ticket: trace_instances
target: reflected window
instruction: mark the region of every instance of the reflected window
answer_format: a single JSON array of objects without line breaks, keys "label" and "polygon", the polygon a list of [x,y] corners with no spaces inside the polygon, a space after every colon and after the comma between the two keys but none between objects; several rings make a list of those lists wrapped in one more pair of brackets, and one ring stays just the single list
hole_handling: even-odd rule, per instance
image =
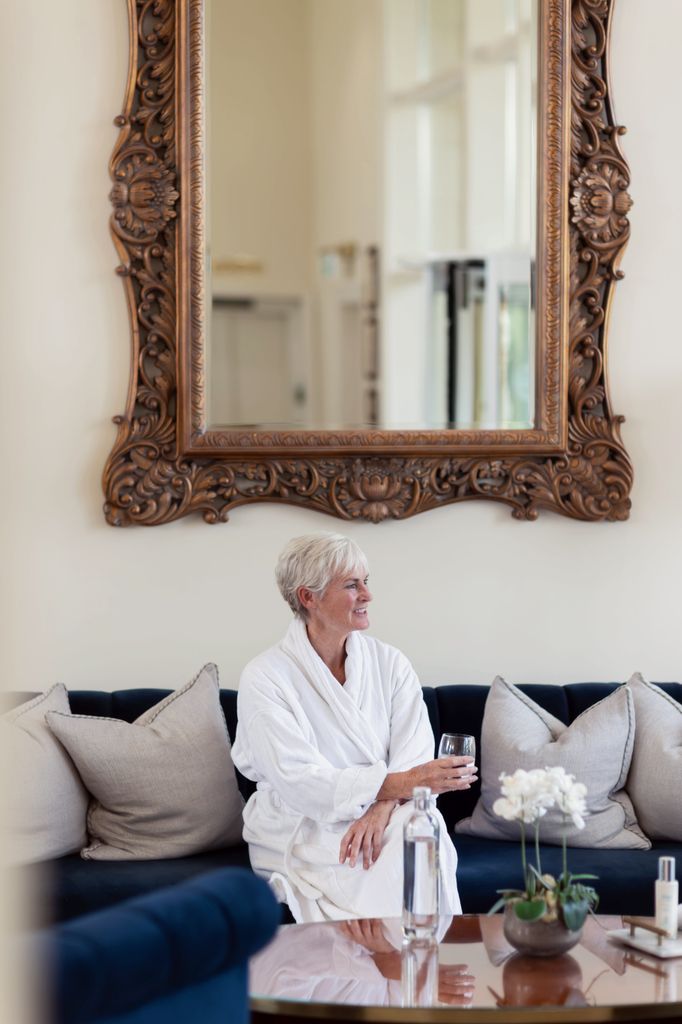
[{"label": "reflected window", "polygon": [[288,424],[309,429],[474,427],[532,427],[534,414],[535,311],[533,306],[535,254],[537,12],[535,0],[207,0],[207,149],[209,268],[212,311],[207,348],[208,422],[211,426]]}]

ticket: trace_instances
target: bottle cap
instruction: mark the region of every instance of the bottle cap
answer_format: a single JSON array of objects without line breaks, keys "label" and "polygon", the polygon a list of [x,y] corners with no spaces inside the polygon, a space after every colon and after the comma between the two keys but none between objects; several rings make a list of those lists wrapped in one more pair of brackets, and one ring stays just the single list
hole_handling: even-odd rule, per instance
[{"label": "bottle cap", "polygon": [[676,862],[674,857],[666,856],[661,856],[658,861],[658,880],[669,882],[675,880],[675,872]]},{"label": "bottle cap", "polygon": [[420,799],[424,799],[429,800],[431,796],[431,789],[428,787],[414,787],[413,792],[413,799],[416,801]]}]

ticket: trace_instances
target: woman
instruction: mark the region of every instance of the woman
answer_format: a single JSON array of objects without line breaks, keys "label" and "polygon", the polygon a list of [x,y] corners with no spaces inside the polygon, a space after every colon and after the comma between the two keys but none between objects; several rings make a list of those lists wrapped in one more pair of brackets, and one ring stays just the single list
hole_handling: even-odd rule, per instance
[{"label": "woman", "polygon": [[[402,905],[402,829],[410,813],[413,787],[429,786],[434,794],[470,788],[477,775],[471,757],[433,758],[434,740],[418,679],[409,662],[398,650],[363,634],[369,626],[368,605],[371,600],[365,556],[353,542],[339,534],[316,534],[293,539],[281,554],[276,570],[277,585],[296,616],[282,641],[249,663],[241,676],[238,695],[238,727],[233,753],[234,764],[258,787],[244,809],[244,833],[254,871],[269,879],[280,901],[287,903],[296,921],[398,916]],[[456,884],[456,854],[440,814],[441,913],[461,913]]]}]

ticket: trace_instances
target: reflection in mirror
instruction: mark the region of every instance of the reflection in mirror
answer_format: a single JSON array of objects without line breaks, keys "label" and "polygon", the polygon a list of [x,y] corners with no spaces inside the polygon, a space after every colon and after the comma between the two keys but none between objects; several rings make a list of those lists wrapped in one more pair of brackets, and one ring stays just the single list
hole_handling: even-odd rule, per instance
[{"label": "reflection in mirror", "polygon": [[389,428],[528,428],[534,424],[536,142],[537,0],[207,0],[207,262],[212,308],[206,348],[208,425],[283,425],[330,430],[361,426]]}]

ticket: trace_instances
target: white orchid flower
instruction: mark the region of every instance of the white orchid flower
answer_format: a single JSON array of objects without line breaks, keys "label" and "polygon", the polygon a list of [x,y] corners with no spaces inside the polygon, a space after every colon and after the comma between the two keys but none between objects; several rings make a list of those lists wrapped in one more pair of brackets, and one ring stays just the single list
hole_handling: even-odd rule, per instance
[{"label": "white orchid flower", "polygon": [[532,824],[545,815],[554,802],[554,796],[547,784],[547,773],[542,769],[534,769],[530,771],[519,769],[511,775],[500,775],[502,798],[494,803],[493,812],[508,820],[516,820]]},{"label": "white orchid flower", "polygon": [[[522,892],[501,890],[502,896],[491,910],[516,904],[516,915],[526,920],[528,911],[540,908],[542,915],[538,920],[550,922],[560,919],[568,929],[573,930],[582,927],[587,911],[597,906],[598,896],[594,890],[583,884],[582,879],[595,876],[577,876],[579,882],[568,871],[566,852],[566,826],[570,818],[576,829],[583,829],[585,822],[587,788],[560,766],[531,770],[519,769],[511,774],[502,773],[499,777],[502,795],[493,803],[493,812],[508,821],[517,821],[521,824],[520,835],[521,860],[525,887]],[[555,808],[563,816],[562,843],[562,873],[556,877],[541,873],[540,821],[550,808]],[[534,825],[535,865],[528,863],[526,824]]]},{"label": "white orchid flower", "polygon": [[549,784],[554,790],[554,797],[557,808],[565,815],[571,818],[575,827],[581,829],[585,827],[584,817],[587,813],[586,800],[587,789],[585,785],[576,781],[574,776],[567,773],[562,766],[546,768]]},{"label": "white orchid flower", "polygon": [[560,812],[570,818],[576,828],[583,829],[586,810],[586,787],[577,781],[560,766],[532,770],[518,769],[511,775],[502,773],[500,777],[502,797],[493,803],[493,812],[506,820],[533,824],[545,815],[550,808],[557,807]]}]

